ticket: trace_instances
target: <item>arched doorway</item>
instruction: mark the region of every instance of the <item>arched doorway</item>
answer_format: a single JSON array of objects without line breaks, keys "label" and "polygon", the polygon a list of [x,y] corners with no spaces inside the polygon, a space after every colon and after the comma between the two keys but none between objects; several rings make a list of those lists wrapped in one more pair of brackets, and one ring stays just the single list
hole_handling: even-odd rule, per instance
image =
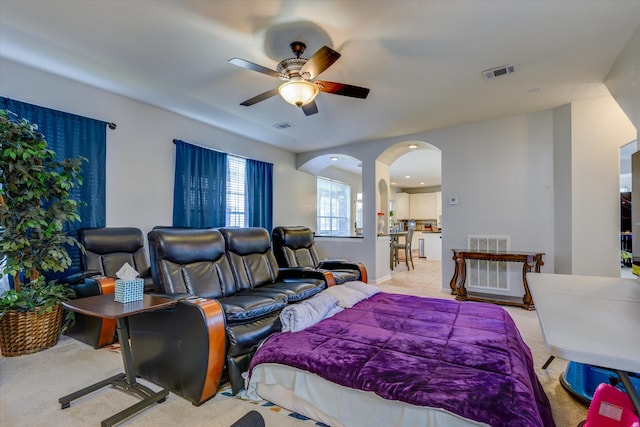
[{"label": "arched doorway", "polygon": [[394,145],[384,152],[382,156],[389,165],[389,200],[390,208],[389,225],[391,230],[405,230],[411,227],[415,230],[411,244],[411,248],[414,259],[427,259],[431,261],[442,261],[442,241],[441,237],[442,219],[442,194],[441,151],[436,147],[424,141],[405,141]]}]

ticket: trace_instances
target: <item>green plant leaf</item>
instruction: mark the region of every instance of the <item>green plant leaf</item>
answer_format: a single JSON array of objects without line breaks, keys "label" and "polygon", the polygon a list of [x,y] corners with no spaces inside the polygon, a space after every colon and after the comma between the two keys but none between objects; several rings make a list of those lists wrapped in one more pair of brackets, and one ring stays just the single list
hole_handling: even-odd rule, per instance
[{"label": "green plant leaf", "polygon": [[[82,166],[86,159],[80,158],[56,160],[56,153],[48,147],[46,140],[36,125],[24,119],[20,120],[6,110],[0,110],[0,194],[4,203],[0,205],[0,247],[6,260],[2,273],[16,275],[20,272],[64,271],[71,263],[67,250],[69,245],[81,246],[74,237],[66,235],[64,223],[81,220],[78,211],[79,203],[70,198],[70,190],[82,185]],[[23,309],[31,308],[41,300],[26,298],[26,293],[12,303]]]}]

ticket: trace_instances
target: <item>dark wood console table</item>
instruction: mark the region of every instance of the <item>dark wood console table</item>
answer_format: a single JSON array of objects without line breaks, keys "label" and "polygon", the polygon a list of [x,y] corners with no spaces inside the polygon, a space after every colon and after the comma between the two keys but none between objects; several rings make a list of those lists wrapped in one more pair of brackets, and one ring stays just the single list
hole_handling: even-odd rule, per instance
[{"label": "dark wood console table", "polygon": [[61,409],[69,408],[72,401],[107,386],[113,386],[142,399],[141,401],[101,422],[101,427],[109,427],[124,420],[156,402],[162,403],[170,391],[166,389],[156,392],[136,381],[126,318],[136,314],[168,307],[177,303],[175,300],[147,294],[143,295],[143,300],[126,303],[115,302],[113,294],[106,294],[66,301],[62,303],[64,307],[73,311],[91,316],[109,319],[116,319],[117,331],[120,344],[125,372],[118,374],[60,398]]},{"label": "dark wood console table", "polygon": [[[544,253],[538,252],[522,252],[512,251],[508,252],[490,251],[477,251],[465,249],[452,249],[455,265],[454,274],[450,282],[451,294],[456,296],[456,300],[463,301],[476,301],[496,303],[504,305],[517,306],[529,310],[535,310],[534,303],[529,289],[526,277],[526,273],[533,270],[539,274],[540,268],[544,263],[542,259]],[[523,262],[522,276],[525,293],[521,302],[517,301],[501,300],[487,296],[476,296],[468,295],[465,285],[466,279],[466,260],[477,260],[511,262]]]}]

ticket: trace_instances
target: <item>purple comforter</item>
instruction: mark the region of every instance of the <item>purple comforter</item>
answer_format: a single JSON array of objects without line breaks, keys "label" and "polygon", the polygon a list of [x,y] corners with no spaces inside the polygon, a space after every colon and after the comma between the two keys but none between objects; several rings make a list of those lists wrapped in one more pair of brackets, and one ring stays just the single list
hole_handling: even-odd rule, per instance
[{"label": "purple comforter", "polygon": [[251,369],[259,363],[276,363],[288,365],[310,372],[341,385],[374,393],[386,399],[397,400],[415,405],[441,408],[469,419],[486,423],[492,426],[547,427],[554,426],[549,402],[535,374],[530,350],[523,341],[512,319],[504,309],[495,305],[380,293],[303,331],[277,334],[268,339],[256,353],[251,363]]}]

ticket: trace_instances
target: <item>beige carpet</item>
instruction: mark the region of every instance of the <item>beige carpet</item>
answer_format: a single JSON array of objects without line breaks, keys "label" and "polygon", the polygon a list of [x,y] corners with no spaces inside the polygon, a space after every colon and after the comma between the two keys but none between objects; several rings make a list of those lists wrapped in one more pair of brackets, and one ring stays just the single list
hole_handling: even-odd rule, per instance
[{"label": "beige carpet", "polygon": [[[36,354],[0,359],[0,425],[9,427],[32,426],[57,426],[80,427],[100,425],[100,421],[137,402],[137,398],[112,388],[105,388],[72,402],[68,409],[60,410],[58,398],[112,375],[122,372],[122,360],[119,353],[103,349],[98,350],[63,335],[56,346]],[[122,426],[189,426],[228,427],[250,410],[257,410],[263,414],[267,426],[280,427],[299,427],[310,425],[254,404],[219,394],[213,399],[198,407],[171,393],[165,402],[151,407],[120,424]],[[155,390],[159,390],[158,386],[140,381]]]},{"label": "beige carpet", "polygon": [[[106,388],[71,403],[70,408],[61,411],[58,398],[107,377],[123,371],[120,353],[103,349],[97,350],[63,335],[56,346],[36,354],[10,358],[0,357],[0,425],[16,427],[40,425],[78,427],[99,425],[100,421],[136,402],[136,398],[114,389]],[[219,394],[213,399],[197,407],[171,393],[166,402],[154,406],[123,422],[120,426],[193,426],[228,427],[247,412],[254,409],[263,414],[268,427],[294,427],[313,426],[315,422],[294,420],[283,411],[278,413],[276,408],[269,408]],[[552,403],[553,414],[558,427],[573,427],[586,417],[586,408],[572,400],[557,381],[566,366],[566,361],[556,359],[546,372],[539,368],[548,357],[544,347],[536,314],[517,308],[508,308],[533,353],[539,377]],[[395,269],[392,279],[380,285],[385,291],[448,298],[452,297],[440,291],[440,263],[415,260],[416,269],[408,272],[403,266]],[[143,382],[157,391],[157,386]]]}]

